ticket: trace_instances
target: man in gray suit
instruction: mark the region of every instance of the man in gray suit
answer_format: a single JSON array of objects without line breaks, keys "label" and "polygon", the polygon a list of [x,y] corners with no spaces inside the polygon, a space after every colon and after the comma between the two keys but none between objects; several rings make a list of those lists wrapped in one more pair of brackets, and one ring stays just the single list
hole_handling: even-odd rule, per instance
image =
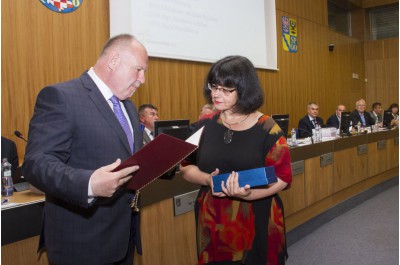
[{"label": "man in gray suit", "polygon": [[370,113],[372,118],[374,119],[376,125],[379,125],[377,126],[382,127],[383,118],[382,111],[383,111],[381,103],[377,102],[376,102],[372,104],[372,109]]},{"label": "man in gray suit", "polygon": [[142,125],[144,126],[143,131],[143,143],[144,145],[148,143],[154,139],[154,124],[158,119],[158,110],[154,105],[150,104],[144,104],[139,107],[139,118]]},{"label": "man in gray suit", "polygon": [[141,255],[140,226],[139,214],[131,210],[131,202],[134,192],[127,189],[125,184],[130,180],[132,173],[139,169],[140,165],[130,167],[116,172],[112,172],[120,163],[142,147],[142,137],[136,108],[129,98],[145,80],[145,73],[148,62],[148,56],[145,47],[132,36],[125,34],[111,38],[105,45],[95,65],[76,79],[43,88],[37,97],[34,113],[29,125],[29,141],[27,146],[23,168],[23,174],[31,184],[46,193],[46,200],[44,208],[42,232],[40,238],[39,249],[46,248],[50,262],[57,265],[62,264],[132,264],[134,249]]}]

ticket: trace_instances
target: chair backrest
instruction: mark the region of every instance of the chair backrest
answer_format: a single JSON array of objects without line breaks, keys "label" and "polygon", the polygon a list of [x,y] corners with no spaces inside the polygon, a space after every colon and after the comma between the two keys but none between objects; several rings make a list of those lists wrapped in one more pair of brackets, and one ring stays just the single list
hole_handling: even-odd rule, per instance
[{"label": "chair backrest", "polygon": [[273,114],[271,116],[280,127],[282,130],[285,136],[286,138],[288,134],[289,118],[289,114]]}]

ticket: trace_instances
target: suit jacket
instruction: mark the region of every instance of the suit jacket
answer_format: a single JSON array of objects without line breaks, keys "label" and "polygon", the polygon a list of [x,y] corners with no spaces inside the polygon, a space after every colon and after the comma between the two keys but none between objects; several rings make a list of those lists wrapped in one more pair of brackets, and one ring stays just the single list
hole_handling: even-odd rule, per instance
[{"label": "suit jacket", "polygon": [[334,127],[337,129],[339,128],[340,122],[340,121],[336,114],[334,114],[328,118],[327,122],[327,126]]},{"label": "suit jacket", "polygon": [[[353,110],[350,115],[350,120],[351,118],[352,124],[353,126],[357,125],[357,124],[359,121],[362,126],[362,121],[360,116],[357,110]],[[364,116],[366,124],[365,126],[370,126],[375,124],[375,120],[372,117],[369,112],[364,112]]]},{"label": "suit jacket", "polygon": [[[311,137],[312,135],[312,129],[314,129],[315,128],[313,122],[311,122],[308,115],[306,115],[301,119],[299,120],[298,127],[298,134],[299,138]],[[316,119],[318,123],[321,127],[324,127],[324,124],[322,118],[318,117],[316,117]]]},{"label": "suit jacket", "polygon": [[383,120],[383,115],[379,115],[375,116],[375,114],[372,110],[370,113],[370,115],[374,121],[376,123],[374,124],[382,122]]},{"label": "suit jacket", "polygon": [[151,140],[149,136],[145,130],[143,130],[143,145],[145,145],[150,142],[151,142]]},{"label": "suit jacket", "polygon": [[[128,244],[133,254],[135,244],[139,254],[141,253],[140,230],[139,214],[133,214],[129,203],[133,193],[122,187],[110,198],[95,198],[93,202],[88,203],[88,188],[89,178],[96,169],[114,162],[118,158],[124,160],[131,155],[128,141],[123,129],[109,105],[89,75],[85,72],[80,78],[43,88],[38,95],[33,116],[29,126],[29,141],[27,146],[23,168],[24,175],[30,183],[46,193],[46,200],[43,216],[43,224],[39,248],[45,246],[50,260],[56,264],[101,264],[114,262],[123,259],[128,251]],[[134,150],[141,149],[143,141],[139,126],[138,114],[135,105],[129,100],[123,101],[134,130]]]}]

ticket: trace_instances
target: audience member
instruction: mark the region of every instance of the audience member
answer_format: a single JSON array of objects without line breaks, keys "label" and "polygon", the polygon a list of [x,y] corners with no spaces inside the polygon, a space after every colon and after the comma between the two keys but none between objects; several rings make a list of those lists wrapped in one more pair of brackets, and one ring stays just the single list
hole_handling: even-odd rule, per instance
[{"label": "audience member", "polygon": [[38,93],[33,116],[30,122],[28,142],[23,167],[23,175],[31,184],[46,193],[46,199],[43,211],[43,221],[39,243],[39,250],[46,248],[50,264],[71,264],[78,265],[95,264],[132,265],[134,250],[141,254],[140,224],[139,213],[131,208],[134,192],[127,189],[125,184],[131,179],[132,173],[138,170],[140,165],[126,168],[119,171],[113,172],[122,162],[142,147],[143,142],[136,108],[130,98],[144,81],[148,62],[148,56],[145,47],[132,36],[124,33],[108,40],[94,66],[78,78],[65,82],[45,87]]},{"label": "audience member", "polygon": [[377,102],[375,102],[374,104],[373,102],[371,113],[370,111],[371,116],[374,120],[375,124],[380,125],[378,126],[382,127],[383,118],[382,109],[381,103]]},{"label": "audience member", "polygon": [[399,124],[399,105],[397,103],[393,103],[389,106],[388,110],[392,112],[392,114],[393,118],[391,122],[391,126],[398,126]]},{"label": "audience member", "polygon": [[334,128],[338,129],[340,125],[341,116],[341,113],[345,111],[345,109],[346,109],[344,105],[338,105],[336,108],[336,113],[329,117],[327,121],[327,126],[332,127],[336,127]]},{"label": "audience member", "polygon": [[353,127],[357,125],[359,122],[362,127],[370,126],[375,124],[375,120],[371,117],[370,113],[365,111],[366,109],[366,103],[364,99],[359,99],[356,103],[356,109],[351,112],[350,117]]},{"label": "audience member", "polygon": [[204,104],[202,108],[198,117],[198,120],[190,124],[189,129],[189,134],[191,134],[195,131],[193,131],[196,126],[198,122],[209,115],[210,115],[217,111],[216,110],[212,104]]},{"label": "audience member", "polygon": [[139,116],[140,122],[144,125],[143,138],[143,143],[144,145],[148,143],[154,139],[154,122],[158,120],[158,110],[154,105],[150,104],[144,104],[139,107]]},{"label": "audience member", "polygon": [[205,116],[209,115],[215,112],[216,112],[216,111],[213,105],[211,104],[207,104],[203,105],[203,106],[199,115],[198,120],[200,120]]},{"label": "audience member", "polygon": [[307,108],[308,114],[301,119],[299,120],[298,127],[298,133],[300,138],[311,137],[313,133],[312,132],[313,128],[314,130],[317,124],[318,125],[322,127],[324,127],[323,119],[319,117],[318,116],[319,111],[319,107],[317,103],[313,102],[310,102]]}]

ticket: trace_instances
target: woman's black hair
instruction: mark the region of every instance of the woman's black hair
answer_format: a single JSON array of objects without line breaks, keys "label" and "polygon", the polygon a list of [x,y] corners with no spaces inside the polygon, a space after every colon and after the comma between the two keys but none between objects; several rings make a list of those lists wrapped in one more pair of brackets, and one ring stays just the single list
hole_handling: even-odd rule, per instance
[{"label": "woman's black hair", "polygon": [[245,114],[249,114],[255,111],[263,105],[264,99],[264,95],[255,69],[250,60],[245,57],[239,56],[229,56],[219,60],[213,64],[206,78],[203,90],[204,95],[208,102],[212,103],[211,92],[208,88],[208,84],[214,84],[230,88],[235,88],[237,92],[237,101],[232,110],[236,113]]},{"label": "woman's black hair", "polygon": [[392,111],[393,108],[395,108],[399,109],[399,105],[397,103],[393,103],[389,106],[388,111]]}]

